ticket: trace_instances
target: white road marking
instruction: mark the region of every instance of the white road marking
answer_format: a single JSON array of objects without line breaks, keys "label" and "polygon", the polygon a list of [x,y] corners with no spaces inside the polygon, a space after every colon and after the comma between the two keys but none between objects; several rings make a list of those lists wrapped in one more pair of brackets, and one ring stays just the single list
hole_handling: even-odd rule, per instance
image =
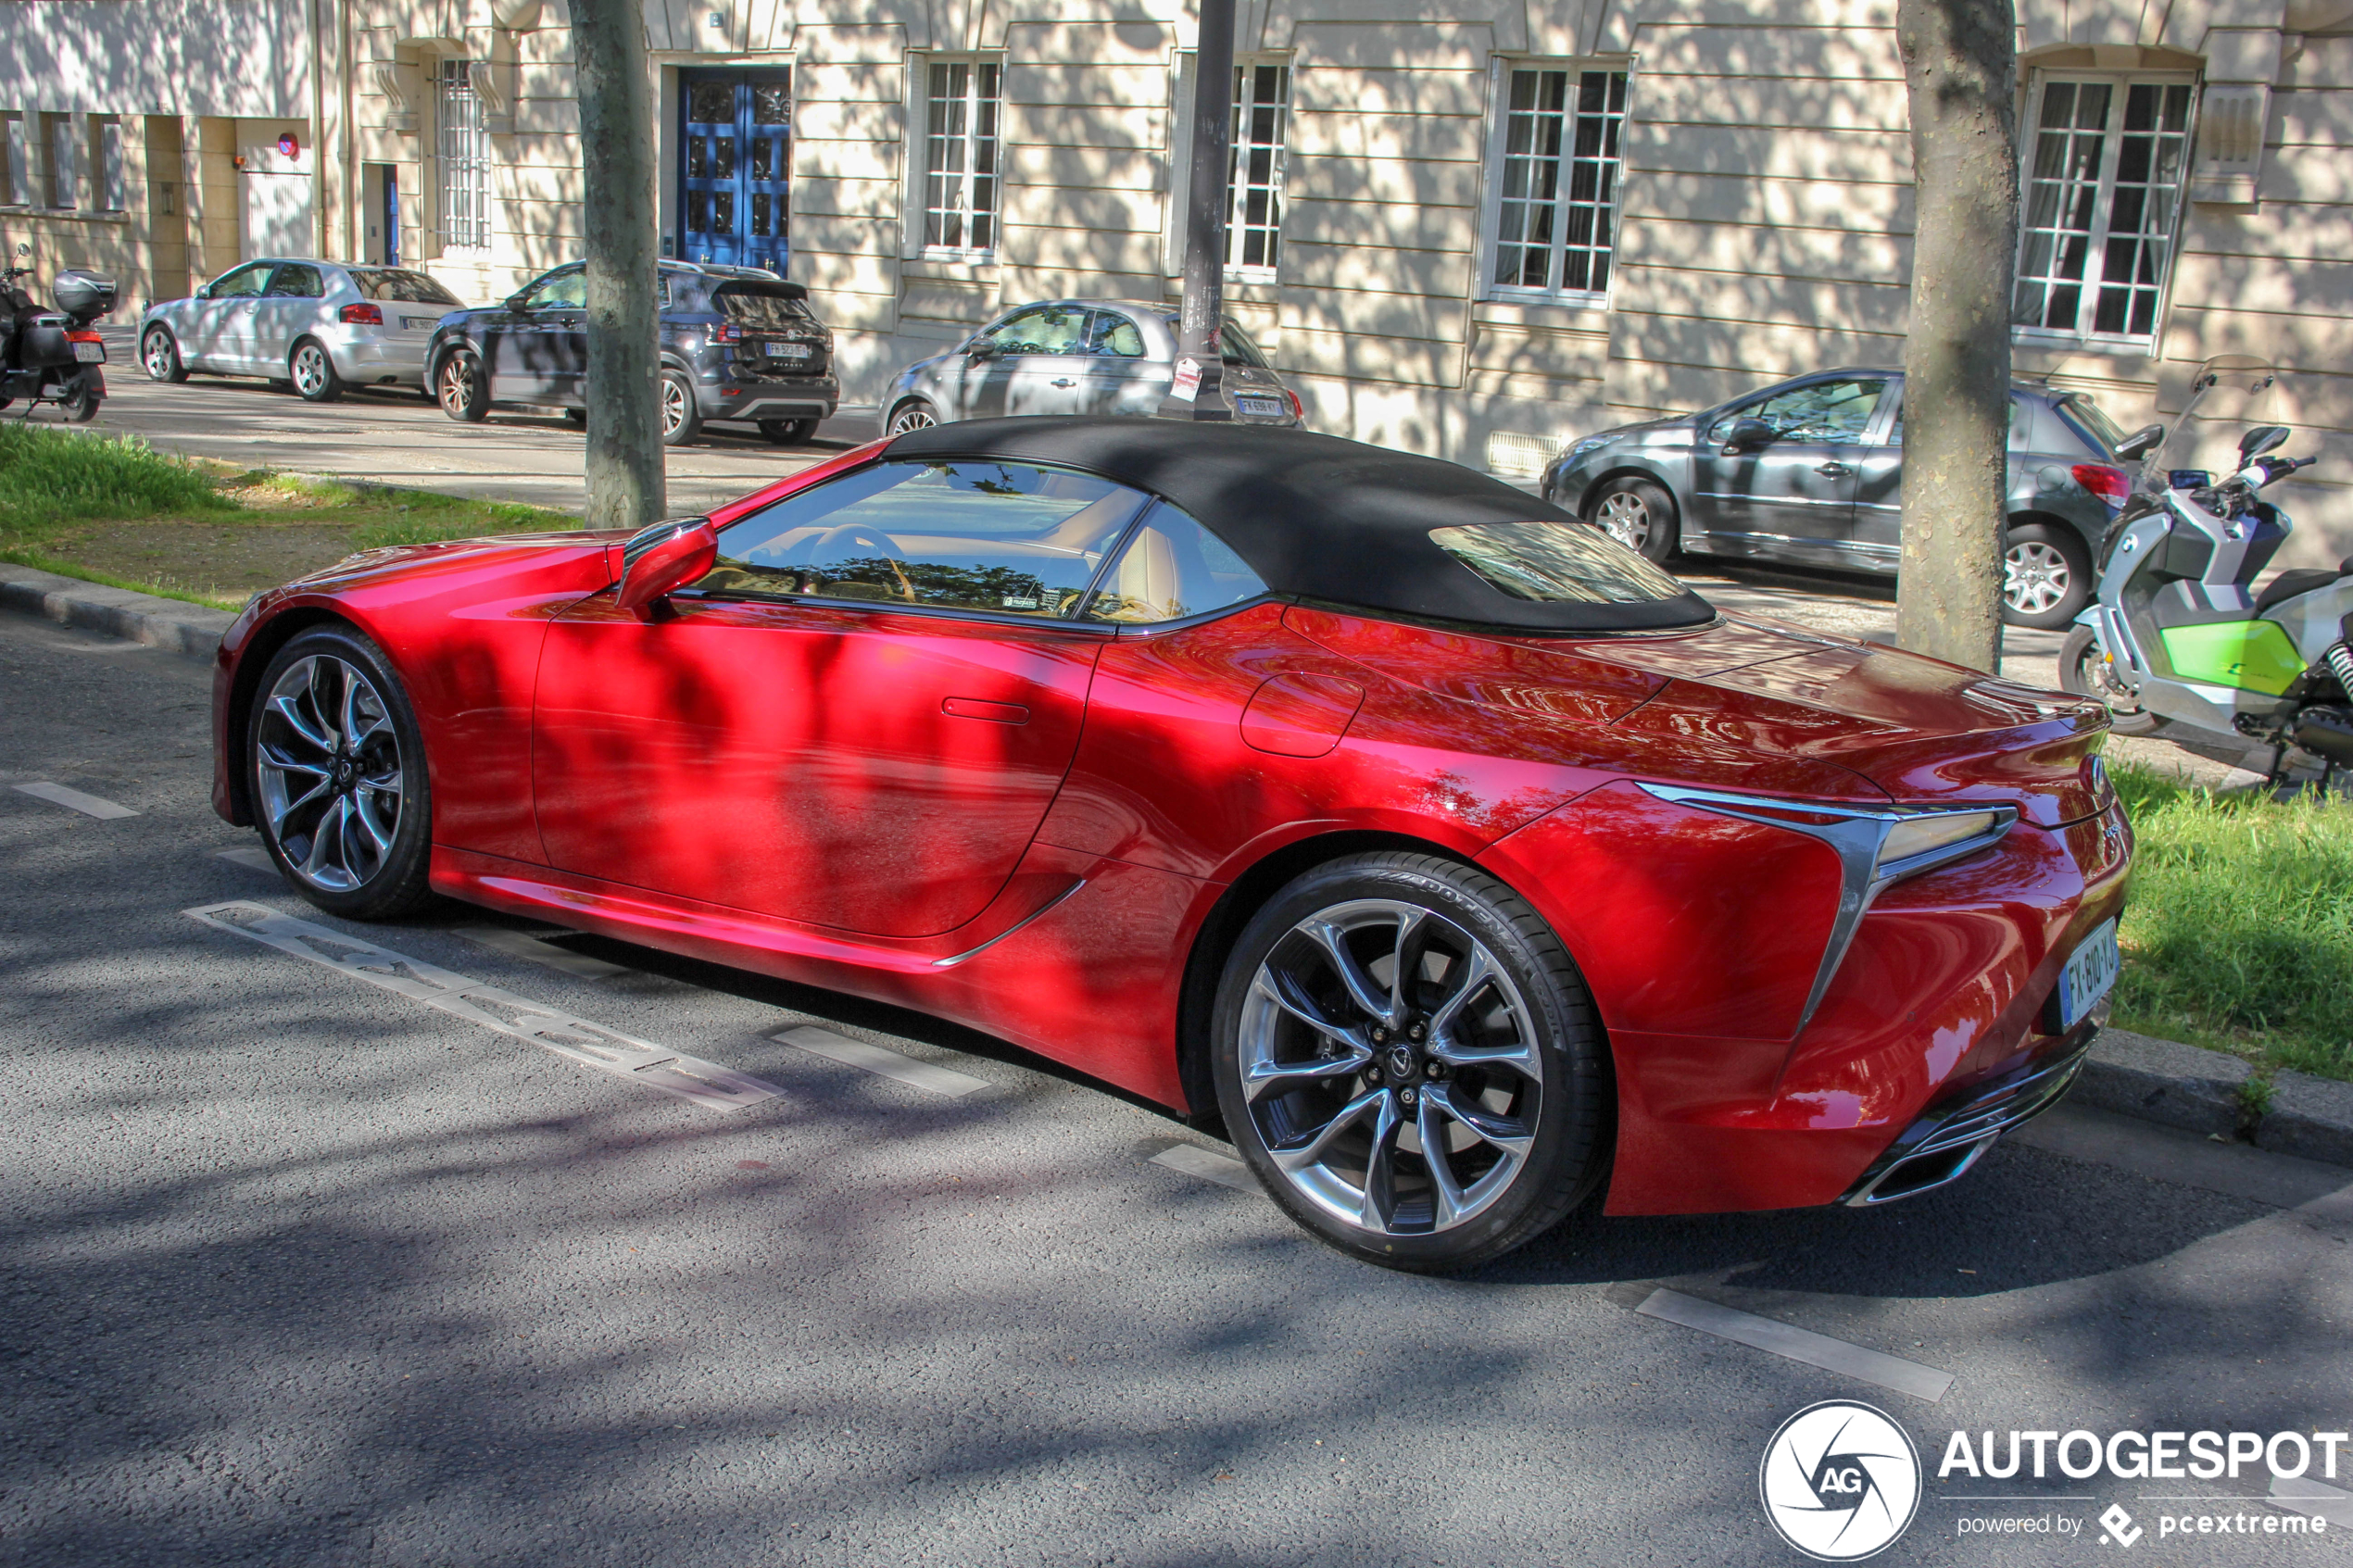
[{"label": "white road marking", "polygon": [[457,933],[484,947],[548,967],[582,979],[601,979],[631,972],[626,967],[567,950],[524,932],[497,927],[462,927]]},{"label": "white road marking", "polygon": [[1954,1382],[1954,1374],[1665,1288],[1656,1289],[1636,1308],[1636,1311],[1934,1402],[1939,1401]]},{"label": "white road marking", "polygon": [[139,812],[108,800],[47,781],[17,784],[13,786],[17,791],[63,806],[96,819],[112,820],[139,816]]},{"label": "white road marking", "polygon": [[1262,1197],[1263,1189],[1241,1160],[1190,1143],[1177,1143],[1151,1157],[1151,1162],[1184,1174],[1202,1179]]},{"label": "white road marking", "polygon": [[215,857],[247,869],[273,875],[278,874],[278,868],[266,849],[257,845],[244,845],[215,851]]},{"label": "white road marking", "polygon": [[2271,1485],[2269,1501],[2284,1510],[2326,1519],[2330,1524],[2341,1528],[2353,1527],[2353,1493],[2311,1478],[2274,1478]]},{"label": "white road marking", "polygon": [[102,643],[86,643],[49,640],[44,645],[57,651],[95,654],[110,654],[136,651],[151,651],[151,646],[138,642],[120,641]]},{"label": "white road marking", "polygon": [[192,918],[545,1048],[576,1062],[723,1112],[743,1109],[781,1093],[764,1081],[621,1034],[595,1022],[253,903],[232,901],[183,910]]},{"label": "white road marking", "polygon": [[773,1034],[770,1037],[840,1064],[857,1068],[928,1092],[959,1098],[996,1086],[988,1081],[913,1059],[881,1047],[856,1041],[815,1026],[799,1026]]}]

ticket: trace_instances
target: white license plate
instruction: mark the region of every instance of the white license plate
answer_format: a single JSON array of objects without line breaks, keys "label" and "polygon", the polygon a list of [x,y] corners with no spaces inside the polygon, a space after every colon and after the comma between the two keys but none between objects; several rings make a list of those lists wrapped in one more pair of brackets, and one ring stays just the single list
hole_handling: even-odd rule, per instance
[{"label": "white license plate", "polygon": [[2082,941],[2070,956],[2061,972],[2057,991],[2060,1031],[2072,1026],[2112,989],[2121,964],[2115,920],[2106,922]]},{"label": "white license plate", "polygon": [[775,343],[765,344],[764,352],[770,358],[805,359],[811,356],[812,350],[808,345]]},{"label": "white license plate", "polygon": [[429,330],[438,325],[439,317],[420,317],[405,316],[400,319],[401,329],[409,331]]},{"label": "white license plate", "polygon": [[1237,411],[1244,415],[1261,417],[1281,417],[1289,411],[1280,400],[1262,397],[1245,396],[1237,396],[1236,401]]},{"label": "white license plate", "polygon": [[77,362],[87,363],[107,363],[107,353],[104,344],[75,343],[73,346]]}]

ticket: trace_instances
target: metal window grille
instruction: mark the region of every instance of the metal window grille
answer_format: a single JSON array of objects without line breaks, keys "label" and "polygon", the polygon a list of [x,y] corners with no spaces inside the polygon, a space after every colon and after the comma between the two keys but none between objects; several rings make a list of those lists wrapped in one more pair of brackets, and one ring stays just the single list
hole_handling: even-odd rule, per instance
[{"label": "metal window grille", "polygon": [[490,245],[489,140],[484,129],[482,103],[472,85],[468,60],[442,60],[437,80],[437,145],[440,177],[440,234],[445,247],[479,248]]},{"label": "metal window grille", "polygon": [[959,62],[932,64],[929,74],[926,132],[925,246],[964,252],[985,252],[994,246],[999,199],[998,141],[1000,103],[1000,68],[992,62]]},{"label": "metal window grille", "polygon": [[1494,282],[1499,287],[1554,294],[1604,294],[1607,289],[1614,250],[1615,220],[1628,86],[1626,71],[1530,69],[1512,70],[1506,106]]},{"label": "metal window grille", "polygon": [[2193,88],[2189,83],[2048,81],[2044,85],[2024,190],[2013,315],[2015,325],[2087,335],[2151,339],[2169,270],[2182,188],[2189,159]]},{"label": "metal window grille", "polygon": [[1242,65],[1236,69],[1225,262],[1227,269],[1271,275],[1277,268],[1290,77],[1288,66],[1269,64]]}]

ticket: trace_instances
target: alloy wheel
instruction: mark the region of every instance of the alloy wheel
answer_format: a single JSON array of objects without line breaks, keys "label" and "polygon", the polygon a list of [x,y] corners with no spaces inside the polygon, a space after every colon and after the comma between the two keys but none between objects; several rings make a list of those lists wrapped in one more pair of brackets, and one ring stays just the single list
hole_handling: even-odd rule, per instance
[{"label": "alloy wheel", "polygon": [[292,377],[298,392],[307,398],[316,398],[327,383],[332,369],[323,351],[314,344],[305,343],[295,351],[291,367]]},{"label": "alloy wheel", "polygon": [[665,378],[661,389],[661,410],[665,435],[673,435],[681,429],[686,418],[688,391],[683,383],[673,379]]},{"label": "alloy wheel", "polygon": [[2005,601],[2012,610],[2026,614],[2039,614],[2054,608],[2067,597],[2072,583],[2072,571],[2061,551],[2040,540],[2023,540],[2011,545],[2005,554],[2003,592]]},{"label": "alloy wheel", "polygon": [[444,411],[454,419],[463,419],[471,402],[472,376],[469,361],[463,354],[451,354],[442,362],[435,378],[438,400]]},{"label": "alloy wheel", "polygon": [[1416,904],[1361,898],[1326,908],[1300,922],[1268,951],[1242,1004],[1239,1033],[1241,1088],[1257,1134],[1280,1173],[1305,1200],[1342,1223],[1377,1236],[1429,1235],[1457,1227],[1492,1207],[1529,1162],[1538,1123],[1545,1072],[1532,1012],[1495,955],[1461,925]]},{"label": "alloy wheel", "polygon": [[344,659],[321,653],[288,665],[265,699],[256,735],[256,774],[265,829],[296,878],[330,892],[348,892],[365,885],[383,869],[399,828],[404,798],[403,759],[389,707],[366,672]]},{"label": "alloy wheel", "polygon": [[169,381],[176,365],[176,354],[170,333],[160,330],[150,331],[143,342],[142,364],[151,379],[160,382]]},{"label": "alloy wheel", "polygon": [[921,404],[914,404],[902,408],[894,416],[889,428],[889,434],[896,435],[936,426],[938,421],[931,409]]},{"label": "alloy wheel", "polygon": [[1648,542],[1652,525],[1649,508],[1639,495],[1629,490],[1620,490],[1606,495],[1598,505],[1596,519],[1606,533],[1629,547],[1641,551]]}]

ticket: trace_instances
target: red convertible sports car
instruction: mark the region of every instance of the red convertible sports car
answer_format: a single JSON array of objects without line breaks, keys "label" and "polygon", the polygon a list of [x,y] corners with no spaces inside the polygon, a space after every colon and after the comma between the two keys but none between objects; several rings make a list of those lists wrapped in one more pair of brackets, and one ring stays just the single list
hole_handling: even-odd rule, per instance
[{"label": "red convertible sports car", "polygon": [[1943,1185],[2066,1088],[2104,1014],[2132,837],[2099,760],[2104,711],[1931,659],[1722,614],[1595,527],[1457,466],[1302,432],[1110,418],[950,423],[860,448],[703,517],[619,534],[549,534],[373,550],[259,597],[224,639],[216,677],[217,809],[258,828],[292,885],[333,914],[381,919],[439,893],[585,931],[908,1006],[983,1029],[1227,1131],[1277,1202],[1316,1236],[1359,1257],[1410,1270],[1461,1268],[1529,1240],[1603,1187],[1611,1214],[1877,1203]]}]

